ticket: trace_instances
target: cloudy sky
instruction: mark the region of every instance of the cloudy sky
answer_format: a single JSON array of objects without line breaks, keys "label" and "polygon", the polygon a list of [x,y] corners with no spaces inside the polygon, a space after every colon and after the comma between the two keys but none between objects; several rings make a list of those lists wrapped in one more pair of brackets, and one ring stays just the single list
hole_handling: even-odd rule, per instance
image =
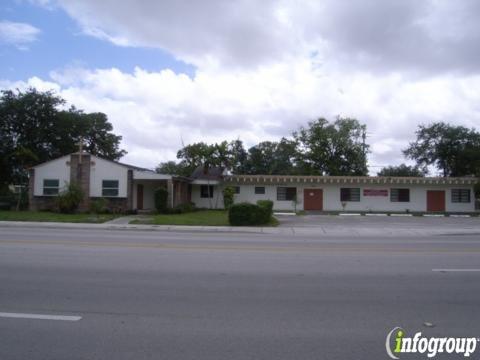
[{"label": "cloudy sky", "polygon": [[276,140],[319,116],[334,119],[337,115],[354,117],[367,124],[372,153],[369,157],[370,170],[373,174],[383,165],[404,163],[401,151],[413,139],[417,125],[443,121],[480,129],[480,0],[292,0],[288,1],[256,0],[3,0],[0,5],[0,88],[25,88],[31,85],[42,90],[53,89],[69,102],[84,110],[105,112],[114,126],[114,132],[123,136],[123,146],[129,153],[122,161],[151,168],[162,161],[173,159],[181,144],[200,141],[215,142],[240,138],[249,146],[265,140]]}]

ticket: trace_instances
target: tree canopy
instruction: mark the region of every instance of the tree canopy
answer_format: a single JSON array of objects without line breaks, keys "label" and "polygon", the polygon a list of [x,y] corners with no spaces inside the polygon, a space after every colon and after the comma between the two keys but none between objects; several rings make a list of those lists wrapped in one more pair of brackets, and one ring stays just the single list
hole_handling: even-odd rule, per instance
[{"label": "tree canopy", "polygon": [[480,176],[480,133],[474,130],[461,126],[454,126],[443,122],[439,122],[427,126],[422,124],[416,132],[417,137],[415,141],[410,143],[408,148],[403,151],[405,156],[416,161],[417,165],[426,170],[430,166],[436,167],[445,176],[468,176],[473,175]]},{"label": "tree canopy", "polygon": [[302,127],[289,138],[284,137],[279,141],[264,141],[250,148],[246,151],[241,140],[217,143],[211,145],[201,142],[188,145],[179,150],[177,154],[178,163],[171,161],[159,164],[156,171],[188,176],[199,166],[210,167],[221,167],[229,169],[233,174],[263,174],[282,175],[293,174],[316,175],[364,175],[368,173],[366,156],[369,147],[365,142],[366,127],[355,119],[343,118],[337,118],[332,124],[323,118],[310,122],[307,127]]},{"label": "tree canopy", "polygon": [[366,126],[359,123],[357,119],[343,118],[338,118],[333,123],[329,123],[326,119],[321,118],[317,120],[309,123],[307,127],[303,127],[293,135],[297,143],[297,153],[299,160],[298,166],[303,174],[312,175],[329,175],[333,176],[344,175],[368,175],[367,160],[367,154],[369,147],[365,142],[366,132]]},{"label": "tree canopy", "polygon": [[400,164],[402,165],[385,167],[379,172],[378,172],[377,176],[390,177],[424,177],[425,175],[424,171],[423,171],[416,166],[409,166],[405,164]]},{"label": "tree canopy", "polygon": [[0,185],[5,186],[13,182],[24,183],[26,176],[25,168],[74,152],[78,149],[79,140],[83,139],[85,150],[93,154],[115,161],[127,153],[119,148],[121,137],[112,133],[113,128],[106,115],[102,113],[85,113],[72,107],[68,110],[60,109],[67,102],[51,91],[41,92],[31,88],[25,91],[2,91],[0,98],[0,165],[2,169],[0,173]]}]

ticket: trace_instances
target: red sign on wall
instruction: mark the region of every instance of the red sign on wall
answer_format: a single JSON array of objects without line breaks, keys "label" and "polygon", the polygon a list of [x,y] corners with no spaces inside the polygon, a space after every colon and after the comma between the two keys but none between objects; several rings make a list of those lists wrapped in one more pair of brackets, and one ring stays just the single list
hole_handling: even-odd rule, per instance
[{"label": "red sign on wall", "polygon": [[363,196],[388,196],[388,190],[386,189],[364,189],[363,192]]}]

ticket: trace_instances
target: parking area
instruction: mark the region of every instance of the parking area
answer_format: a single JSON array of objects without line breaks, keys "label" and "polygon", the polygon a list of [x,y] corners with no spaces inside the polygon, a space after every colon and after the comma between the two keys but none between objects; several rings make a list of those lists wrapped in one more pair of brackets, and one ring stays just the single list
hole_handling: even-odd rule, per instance
[{"label": "parking area", "polygon": [[469,230],[476,230],[480,231],[480,217],[440,217],[418,216],[369,216],[347,215],[283,215],[277,214],[276,216],[280,223],[280,227],[308,228],[323,227],[338,228],[348,228],[352,229],[359,228],[383,228],[405,230],[431,230],[436,231],[447,230],[450,232],[457,229],[460,231]]}]

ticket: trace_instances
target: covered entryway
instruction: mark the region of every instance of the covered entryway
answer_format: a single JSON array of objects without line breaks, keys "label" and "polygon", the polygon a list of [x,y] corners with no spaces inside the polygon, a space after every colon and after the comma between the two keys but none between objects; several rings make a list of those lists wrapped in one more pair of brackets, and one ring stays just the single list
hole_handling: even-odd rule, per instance
[{"label": "covered entryway", "polygon": [[323,190],[321,189],[304,189],[304,210],[307,211],[319,211],[323,210]]},{"label": "covered entryway", "polygon": [[427,193],[427,211],[430,212],[444,212],[445,210],[445,191],[443,190],[428,190]]},{"label": "covered entryway", "polygon": [[144,194],[144,188],[143,184],[137,184],[137,209],[139,210],[143,210],[144,206],[143,204]]}]

